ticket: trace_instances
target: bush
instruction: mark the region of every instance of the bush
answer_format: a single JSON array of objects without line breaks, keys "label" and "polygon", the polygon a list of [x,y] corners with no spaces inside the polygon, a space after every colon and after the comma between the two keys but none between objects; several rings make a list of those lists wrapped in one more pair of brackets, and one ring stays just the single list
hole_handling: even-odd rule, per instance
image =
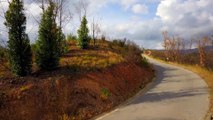
[{"label": "bush", "polygon": [[76,36],[72,34],[68,34],[66,38],[68,42],[69,41],[76,41],[77,40],[77,36]]},{"label": "bush", "polygon": [[101,91],[101,97],[100,95],[101,99],[106,100],[107,100],[110,95],[110,91],[106,88],[102,88]]},{"label": "bush", "polygon": [[148,61],[146,59],[142,58],[141,54],[143,53],[143,52],[138,45],[131,41],[126,41],[126,39],[122,40],[114,40],[108,44],[108,48],[112,49],[120,54],[125,58],[126,62],[131,62],[136,63],[140,65],[148,67],[149,65]]}]

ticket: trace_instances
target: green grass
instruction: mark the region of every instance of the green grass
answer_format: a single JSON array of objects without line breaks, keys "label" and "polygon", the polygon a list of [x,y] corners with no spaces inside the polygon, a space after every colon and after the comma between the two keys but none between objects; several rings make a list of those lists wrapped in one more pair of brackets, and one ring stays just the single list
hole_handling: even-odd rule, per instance
[{"label": "green grass", "polygon": [[101,99],[106,100],[107,100],[110,95],[110,91],[106,88],[102,88],[101,91],[101,96],[100,94]]}]

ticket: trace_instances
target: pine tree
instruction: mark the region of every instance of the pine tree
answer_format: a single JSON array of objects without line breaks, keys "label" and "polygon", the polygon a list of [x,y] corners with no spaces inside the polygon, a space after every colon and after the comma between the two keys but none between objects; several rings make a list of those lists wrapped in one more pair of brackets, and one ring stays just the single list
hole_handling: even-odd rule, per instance
[{"label": "pine tree", "polygon": [[36,62],[39,67],[40,68],[46,70],[51,70],[57,68],[59,64],[60,56],[60,43],[58,37],[58,30],[57,25],[55,21],[55,15],[54,13],[55,7],[54,3],[50,2],[48,7],[47,10],[44,10],[39,28],[39,36],[36,45]]},{"label": "pine tree", "polygon": [[65,35],[63,33],[61,28],[59,27],[58,26],[57,33],[57,40],[59,44],[60,52],[60,56],[61,56],[66,53],[67,53],[68,49],[68,45],[67,44]]},{"label": "pine tree", "polygon": [[88,35],[89,31],[88,27],[87,26],[87,21],[86,16],[84,16],[81,22],[80,29],[79,27],[78,34],[78,44],[82,49],[86,49],[89,45],[89,41],[90,39]]},{"label": "pine tree", "polygon": [[32,54],[31,50],[30,43],[28,36],[25,32],[26,30],[26,17],[24,13],[23,2],[23,0],[12,0],[7,11],[6,10],[5,17],[6,21],[5,24],[8,29],[9,38],[8,45],[8,50],[9,60],[13,73],[19,76],[25,76],[31,73],[32,63]]}]

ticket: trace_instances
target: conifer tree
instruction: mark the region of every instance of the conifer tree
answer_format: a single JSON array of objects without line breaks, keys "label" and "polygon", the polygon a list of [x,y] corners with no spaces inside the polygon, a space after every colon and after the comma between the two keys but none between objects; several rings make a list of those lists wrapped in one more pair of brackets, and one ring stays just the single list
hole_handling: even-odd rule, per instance
[{"label": "conifer tree", "polygon": [[79,27],[78,34],[78,45],[83,49],[84,49],[88,48],[89,44],[89,39],[90,41],[89,35],[88,37],[89,30],[87,26],[87,21],[86,16],[84,16],[81,22],[80,29]]},{"label": "conifer tree", "polygon": [[32,63],[32,54],[31,50],[30,43],[28,36],[25,32],[26,32],[26,17],[24,13],[24,11],[23,0],[12,0],[9,5],[9,7],[5,14],[5,20],[6,18],[5,24],[8,29],[8,34],[9,39],[8,44],[8,52],[10,65],[13,72],[15,74],[19,76],[25,76],[31,73]]},{"label": "conifer tree", "polygon": [[66,40],[66,38],[63,32],[62,33],[62,29],[59,27],[58,26],[57,33],[57,41],[59,45],[60,52],[60,56],[61,56],[66,53],[68,52],[68,46]]},{"label": "conifer tree", "polygon": [[49,70],[51,70],[57,68],[59,64],[60,54],[60,43],[58,37],[58,30],[57,25],[55,21],[55,16],[54,12],[55,8],[55,4],[54,3],[50,1],[48,8],[45,10],[44,11],[39,28],[39,36],[36,45],[36,62],[40,69]]}]

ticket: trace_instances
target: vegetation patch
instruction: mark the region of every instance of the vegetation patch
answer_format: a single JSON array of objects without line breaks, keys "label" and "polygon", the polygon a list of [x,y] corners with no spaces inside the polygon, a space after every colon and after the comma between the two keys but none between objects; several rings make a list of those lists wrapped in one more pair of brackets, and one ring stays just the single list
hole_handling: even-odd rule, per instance
[{"label": "vegetation patch", "polygon": [[100,94],[101,99],[106,100],[107,100],[110,95],[110,91],[106,88],[102,88],[101,91],[101,96]]}]

